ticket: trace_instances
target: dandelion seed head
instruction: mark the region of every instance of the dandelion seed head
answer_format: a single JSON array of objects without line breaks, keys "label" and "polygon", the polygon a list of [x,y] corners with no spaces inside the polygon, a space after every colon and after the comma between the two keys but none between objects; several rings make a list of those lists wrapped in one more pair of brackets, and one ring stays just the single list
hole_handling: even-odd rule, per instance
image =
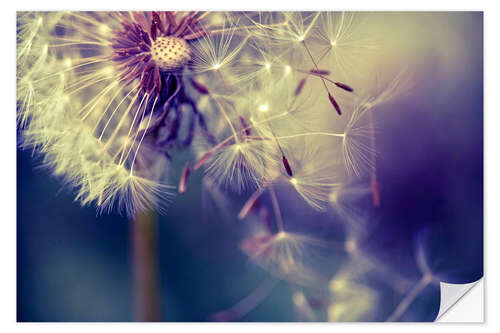
[{"label": "dandelion seed head", "polygon": [[[76,190],[76,199],[85,205],[94,203],[100,211],[110,211],[113,207],[129,216],[144,210],[164,207],[162,201],[168,201],[170,187],[165,184],[167,154],[163,153],[178,139],[181,124],[167,128],[161,123],[166,114],[164,104],[175,99],[181,88],[180,74],[191,59],[191,43],[205,35],[194,13],[144,12],[66,12],[41,14],[20,14],[18,18],[21,33],[18,34],[18,99],[20,104],[18,119],[22,133],[22,143],[24,148],[33,148],[44,154],[44,164]],[[184,92],[181,99],[176,102],[181,113],[185,104],[194,105]],[[154,137],[166,131],[169,135],[160,141]]]},{"label": "dandelion seed head", "polygon": [[154,41],[152,42],[150,54],[151,52],[152,59],[161,70],[166,71],[183,67],[191,58],[191,51],[189,45],[184,39],[175,37],[159,37]]},{"label": "dandelion seed head", "polygon": [[117,68],[126,70],[122,76],[127,80],[139,79],[141,83],[141,88],[148,93],[152,93],[153,89],[158,94],[162,91],[164,83],[160,72],[169,72],[176,73],[182,70],[187,63],[192,59],[192,49],[189,43],[203,36],[207,33],[199,28],[198,21],[188,14],[178,21],[175,15],[169,12],[161,13],[154,12],[142,13],[136,12],[129,15],[122,15],[120,22],[122,26],[122,30],[116,30],[113,38],[112,47],[114,51],[113,59],[117,64]]}]

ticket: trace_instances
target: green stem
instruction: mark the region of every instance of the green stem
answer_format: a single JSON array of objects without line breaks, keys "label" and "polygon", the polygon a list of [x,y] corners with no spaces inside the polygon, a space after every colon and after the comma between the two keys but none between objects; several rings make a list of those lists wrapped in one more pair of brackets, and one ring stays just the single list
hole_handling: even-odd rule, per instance
[{"label": "green stem", "polygon": [[156,217],[154,212],[149,211],[144,213],[138,213],[136,217],[130,222],[130,235],[133,253],[132,260],[134,291],[134,312],[136,321],[145,322],[160,321],[159,291],[157,257],[156,252],[157,248],[156,243]]}]

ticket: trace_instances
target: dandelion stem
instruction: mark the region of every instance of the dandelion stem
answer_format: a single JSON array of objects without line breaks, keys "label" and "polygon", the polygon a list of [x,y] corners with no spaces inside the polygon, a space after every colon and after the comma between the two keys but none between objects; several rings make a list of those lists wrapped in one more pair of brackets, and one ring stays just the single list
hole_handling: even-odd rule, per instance
[{"label": "dandelion stem", "polygon": [[150,211],[143,213],[139,213],[130,223],[131,237],[133,253],[132,258],[132,262],[135,299],[135,320],[143,322],[151,322],[160,320],[159,295],[158,272],[156,250],[156,218],[154,212]]}]

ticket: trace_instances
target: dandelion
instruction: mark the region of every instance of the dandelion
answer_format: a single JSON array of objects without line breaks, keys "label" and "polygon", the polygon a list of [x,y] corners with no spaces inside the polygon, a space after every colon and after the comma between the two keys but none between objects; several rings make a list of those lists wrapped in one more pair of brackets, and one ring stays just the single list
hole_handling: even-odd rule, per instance
[{"label": "dandelion", "polygon": [[[349,227],[362,225],[365,215],[356,213],[355,203],[368,192],[363,176],[367,170],[371,172],[373,194],[378,192],[372,110],[402,91],[403,75],[399,76],[377,95],[337,75],[337,65],[343,64],[337,50],[349,46],[353,21],[351,16],[325,13],[215,12],[98,12],[20,13],[18,17],[17,69],[18,121],[22,147],[33,149],[41,154],[45,165],[67,185],[75,189],[75,200],[84,205],[96,205],[99,212],[122,212],[141,226],[134,226],[135,258],[139,266],[153,255],[153,212],[164,213],[176,189],[170,185],[172,162],[181,150],[192,154],[179,174],[177,192],[192,191],[193,173],[203,173],[203,202],[245,225],[249,230],[239,244],[250,260],[276,277],[232,307],[215,315],[212,319],[233,320],[245,315],[267,296],[279,278],[305,285],[327,285],[331,279],[321,268],[332,267],[331,252],[340,252],[355,257],[361,253],[359,239],[346,230],[346,241],[326,240],[294,228],[283,206],[296,198],[317,215],[333,208]],[[331,320],[350,320],[345,309],[358,308],[354,316],[361,319],[375,301],[372,291],[349,280],[349,289],[360,289],[359,293],[346,293],[336,287],[330,288],[342,304],[330,305],[328,312]],[[310,300],[299,290],[291,300],[308,318],[315,318]],[[144,295],[154,294],[155,281],[144,282],[144,276],[154,276],[154,267],[150,266],[137,273]],[[150,298],[142,318],[154,320],[158,310]],[[244,198],[237,215],[230,215],[233,196]],[[337,64],[327,60],[332,55]]]},{"label": "dandelion", "polygon": [[[169,150],[178,145],[189,145],[197,123],[207,133],[203,118],[186,91],[183,75],[188,64],[211,55],[198,52],[193,43],[209,34],[201,22],[205,13],[138,12],[76,12],[59,14],[24,14],[19,17],[18,69],[22,75],[18,75],[18,96],[20,103],[20,124],[24,127],[23,146],[39,148],[45,157],[45,163],[50,166],[69,183],[78,189],[77,198],[84,204],[95,202],[100,210],[108,211],[116,205],[132,217],[138,212],[156,207],[161,209],[163,200],[169,197],[170,187],[164,183]],[[179,137],[183,119],[190,116],[189,130],[184,140]],[[199,92],[203,90],[192,79],[191,84]],[[56,111],[51,103],[58,104]],[[28,63],[32,69],[25,71]],[[62,99],[65,104],[55,102]]]},{"label": "dandelion", "polygon": [[[99,211],[109,212],[115,209],[136,220],[138,227],[134,229],[134,264],[140,297],[154,295],[157,288],[154,279],[148,282],[140,276],[153,277],[152,247],[141,245],[153,243],[151,210],[163,212],[173,189],[167,182],[169,163],[173,149],[190,146],[196,132],[202,134],[211,143],[213,139],[204,116],[199,110],[193,96],[210,93],[193,76],[201,73],[199,64],[215,60],[214,70],[223,69],[238,52],[225,43],[232,37],[222,32],[219,44],[213,44],[216,38],[204,24],[208,13],[140,12],[67,12],[63,13],[22,13],[18,16],[17,81],[18,105],[18,122],[22,137],[21,145],[25,148],[33,148],[44,155],[44,164],[52,169],[54,174],[63,178],[66,184],[76,189],[76,198],[83,206],[94,203]],[[158,313],[153,299],[143,299],[140,319],[154,321]],[[178,188],[181,193],[187,189],[189,169],[185,168]],[[207,46],[218,45],[215,49]]]}]

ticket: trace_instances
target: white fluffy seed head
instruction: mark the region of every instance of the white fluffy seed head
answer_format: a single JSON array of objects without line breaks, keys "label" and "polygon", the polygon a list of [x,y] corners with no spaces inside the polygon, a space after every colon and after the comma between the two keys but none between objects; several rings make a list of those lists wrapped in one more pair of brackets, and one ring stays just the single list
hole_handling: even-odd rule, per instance
[{"label": "white fluffy seed head", "polygon": [[[103,40],[107,39],[100,23],[89,24],[88,19],[72,13],[56,14],[51,13],[43,16],[23,14],[18,16],[19,27],[18,42],[17,94],[18,102],[18,124],[20,131],[20,145],[24,148],[34,149],[43,155],[43,164],[51,169],[55,175],[63,178],[65,183],[75,189],[76,199],[83,205],[94,203],[99,211],[108,212],[114,209],[131,217],[140,212],[154,209],[163,212],[171,194],[172,188],[164,184],[167,165],[166,157],[152,149],[153,143],[142,135],[141,124],[151,122],[152,115],[149,111],[155,101],[150,95],[140,95],[139,85],[129,88],[119,83],[119,72],[114,70],[109,61],[109,48],[107,44],[96,46],[90,56],[75,52],[75,45],[52,48],[47,46],[57,41],[53,31],[56,25],[66,28],[64,38],[85,42],[89,32]],[[102,19],[109,19],[104,13]]]},{"label": "white fluffy seed head", "polygon": [[182,67],[191,59],[191,50],[186,40],[177,37],[170,36],[166,37],[159,37],[151,44],[151,55],[154,62],[164,71],[175,69]]}]

